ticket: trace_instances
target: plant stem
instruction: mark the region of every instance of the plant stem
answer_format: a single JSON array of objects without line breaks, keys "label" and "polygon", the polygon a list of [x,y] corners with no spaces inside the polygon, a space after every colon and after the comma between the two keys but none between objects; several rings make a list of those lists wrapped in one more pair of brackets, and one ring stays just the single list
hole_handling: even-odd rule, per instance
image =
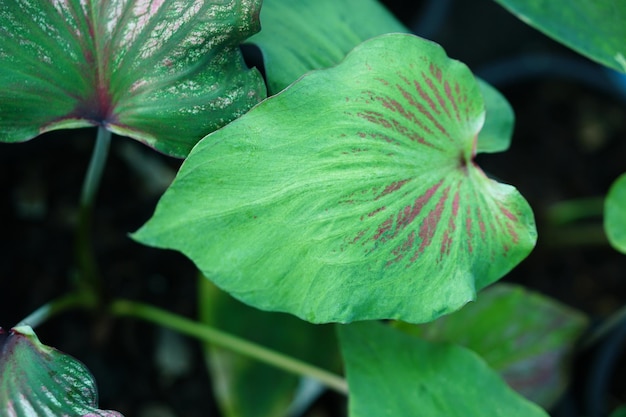
[{"label": "plant stem", "polygon": [[604,207],[604,197],[591,197],[589,198],[583,198],[572,200],[564,201],[554,204],[547,210],[546,218],[550,225],[560,226],[577,221],[586,219],[599,218],[603,217]]},{"label": "plant stem", "polygon": [[111,132],[101,126],[98,129],[96,141],[83,185],[80,202],[78,223],[76,239],[76,256],[79,270],[78,285],[81,290],[96,298],[101,298],[102,294],[101,281],[98,273],[91,240],[92,233],[91,226],[91,221],[95,197],[100,185],[102,176],[107,158],[111,139]]},{"label": "plant stem", "polygon": [[94,307],[93,299],[84,297],[83,294],[77,293],[71,293],[47,303],[40,307],[18,323],[15,327],[26,325],[34,329],[52,317],[65,311],[76,308],[84,308],[88,309]]},{"label": "plant stem", "polygon": [[111,311],[114,315],[140,318],[177,331],[204,341],[252,358],[292,373],[315,378],[330,388],[342,394],[348,394],[347,382],[342,378],[330,372],[293,358],[203,324],[155,307],[132,301],[119,299],[114,301],[111,306]]},{"label": "plant stem", "polygon": [[111,140],[111,132],[101,126],[98,129],[96,141],[83,186],[81,198],[81,207],[93,207],[93,202],[101,181],[102,175],[108,154]]},{"label": "plant stem", "polygon": [[618,326],[626,321],[626,306],[623,306],[609,317],[596,329],[588,336],[580,346],[580,350],[584,350],[592,346],[598,341],[603,338],[612,331]]}]

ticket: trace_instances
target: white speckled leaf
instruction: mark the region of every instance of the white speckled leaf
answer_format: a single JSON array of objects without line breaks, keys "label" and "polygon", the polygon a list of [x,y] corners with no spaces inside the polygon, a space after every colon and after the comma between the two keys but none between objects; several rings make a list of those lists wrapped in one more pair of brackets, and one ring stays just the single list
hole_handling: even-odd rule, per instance
[{"label": "white speckled leaf", "polygon": [[265,88],[259,72],[245,67],[238,45],[259,29],[258,15],[261,0],[200,1],[170,0],[118,0],[106,1],[84,0],[16,0],[0,3],[0,140],[10,142],[24,141],[54,129],[102,125],[115,133],[134,138],[170,155],[184,156],[199,139],[245,112],[265,96]]},{"label": "white speckled leaf", "polygon": [[94,379],[87,369],[79,362],[71,357],[41,343],[29,326],[19,326],[7,332],[0,328],[0,408],[2,417],[57,417],[61,416],[74,417],[123,417],[117,412],[97,409],[97,393]]}]

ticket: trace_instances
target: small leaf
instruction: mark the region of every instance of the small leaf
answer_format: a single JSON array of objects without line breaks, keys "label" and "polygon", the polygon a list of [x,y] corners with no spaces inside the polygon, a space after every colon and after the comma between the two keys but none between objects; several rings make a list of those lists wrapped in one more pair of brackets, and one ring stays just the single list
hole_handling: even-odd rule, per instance
[{"label": "small leaf", "polygon": [[427,324],[417,325],[397,323],[396,327],[408,333],[432,341],[457,343],[476,352],[494,369],[499,372],[512,388],[532,401],[546,408],[550,408],[556,402],[566,386],[568,374],[568,360],[575,343],[586,328],[587,320],[582,314],[545,296],[528,291],[521,287],[509,284],[497,284],[481,292],[475,302],[454,313]]},{"label": "small leaf", "polygon": [[405,33],[410,32],[376,0],[264,0],[261,12],[262,30],[247,41],[257,45],[263,53],[268,82],[268,87],[271,94],[275,94],[286,87],[308,71],[333,66],[341,61],[349,51],[362,42],[382,34],[398,32]]},{"label": "small leaf", "polygon": [[[200,311],[203,322],[291,356],[326,369],[338,371],[340,360],[334,328],[328,326],[315,326],[289,315],[262,312],[240,303],[213,285],[208,279],[200,278]],[[293,401],[299,381],[298,377],[250,358],[207,344],[205,350],[208,365],[213,376],[215,394],[225,417],[284,417]]]},{"label": "small leaf", "polygon": [[0,409],[5,410],[3,416],[12,417],[57,417],[61,416],[76,417],[122,417],[119,412],[99,410],[97,406],[97,393],[94,379],[87,369],[78,361],[50,347],[41,344],[31,328],[27,326],[20,326],[6,332],[0,328]]},{"label": "small leaf", "polygon": [[349,402],[349,417],[391,417],[402,416],[457,417],[478,416],[501,417],[548,417],[547,413],[517,394],[475,353],[462,347],[445,343],[431,343],[376,322],[364,322],[337,326],[350,389]]},{"label": "small leaf", "polygon": [[606,198],[604,212],[604,227],[609,241],[614,248],[622,253],[626,254],[626,174],[622,174],[611,187]]},{"label": "small leaf", "polygon": [[565,6],[561,3],[551,0],[495,0],[526,23],[582,54],[606,66],[622,72],[626,72],[626,6],[626,2],[613,0],[578,0]]},{"label": "small leaf", "polygon": [[477,142],[477,153],[494,153],[506,151],[510,146],[514,122],[514,113],[511,106],[501,93],[489,84],[479,79],[477,79],[485,104],[486,116],[484,125],[479,134]]},{"label": "small leaf", "polygon": [[292,313],[312,322],[347,321],[381,318],[399,318],[412,322],[425,322],[457,309],[475,297],[475,291],[500,278],[529,253],[536,239],[532,210],[514,188],[488,179],[473,161],[475,140],[484,118],[482,96],[470,71],[461,62],[450,60],[439,46],[411,35],[395,34],[371,39],[354,50],[339,66],[310,73],[281,93],[261,103],[243,117],[198,143],[184,164],[173,184],[162,198],[152,219],[133,236],[142,243],[182,251],[216,284],[239,299],[258,308]]},{"label": "small leaf", "polygon": [[259,29],[258,15],[261,0],[240,0],[228,2],[167,0],[97,1],[70,0],[48,1],[18,0],[0,7],[0,141],[13,142],[25,141],[49,130],[101,125],[118,134],[134,138],[170,155],[184,156],[200,138],[245,112],[264,97],[265,89],[259,72],[246,69],[238,45]]},{"label": "small leaf", "polygon": [[[257,45],[263,53],[268,85],[271,94],[276,94],[310,70],[327,68],[337,64],[355,47],[360,43],[377,36],[388,33],[407,33],[411,32],[390,13],[377,0],[297,0],[265,0],[261,12],[262,30],[247,41]],[[512,135],[514,116],[512,108],[503,96],[486,82],[478,80],[485,104],[486,112],[485,125],[479,133],[477,152],[500,152],[508,149]]]}]

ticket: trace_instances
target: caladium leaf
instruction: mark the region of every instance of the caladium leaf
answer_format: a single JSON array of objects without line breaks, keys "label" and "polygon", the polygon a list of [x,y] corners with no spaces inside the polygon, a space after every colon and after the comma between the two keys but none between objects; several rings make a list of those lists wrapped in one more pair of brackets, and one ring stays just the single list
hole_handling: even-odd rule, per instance
[{"label": "caladium leaf", "polygon": [[475,302],[454,313],[427,324],[417,325],[396,322],[396,327],[410,334],[432,341],[457,343],[476,352],[518,392],[544,408],[551,408],[565,389],[568,379],[568,361],[577,340],[586,329],[587,319],[583,314],[540,294],[528,291],[519,286],[508,284],[497,284],[482,291]]},{"label": "caladium leaf", "polygon": [[610,243],[616,250],[626,254],[626,174],[622,174],[611,187],[605,201],[604,218],[604,228]]},{"label": "caladium leaf", "polygon": [[158,204],[154,217],[133,236],[145,244],[182,251],[216,284],[244,302],[262,309],[290,312],[312,322],[347,321],[396,317],[409,322],[425,322],[457,309],[475,297],[475,291],[500,278],[529,253],[536,240],[533,216],[528,204],[513,187],[489,180],[473,161],[477,135],[484,121],[482,96],[471,73],[463,63],[449,59],[438,45],[411,35],[395,34],[379,36],[360,45],[337,67],[311,72],[286,90],[255,107],[251,112],[201,141],[190,154],[174,182]]},{"label": "caladium leaf", "polygon": [[117,0],[109,1],[73,0],[17,0],[0,7],[0,140],[10,142],[28,140],[44,132],[56,129],[101,125],[118,134],[134,138],[170,155],[184,156],[199,139],[243,113],[265,96],[265,88],[258,70],[247,70],[238,47],[240,43],[259,29],[258,14],[261,0],[234,0],[229,2],[168,0]]},{"label": "caladium leaf", "polygon": [[337,326],[350,391],[349,398],[349,417],[394,416],[463,417],[470,416],[511,417],[548,417],[547,413],[515,392],[475,353],[465,348],[453,344],[428,342],[377,322],[364,322]]},{"label": "caladium leaf", "polygon": [[71,357],[41,343],[29,326],[19,326],[7,332],[0,328],[0,407],[5,417],[57,417],[61,416],[72,417],[123,417],[119,412],[101,410],[97,408],[97,393],[94,379],[87,369],[79,362]]},{"label": "caladium leaf", "polygon": [[[261,312],[239,302],[220,290],[208,280],[203,278],[200,282],[200,314],[203,322],[301,360],[335,372],[339,371],[341,362],[334,328],[330,325],[316,326],[286,314]],[[214,387],[215,394],[225,417],[281,417],[286,416],[295,396],[300,379],[294,375],[239,354],[205,343],[205,349],[208,365],[215,382]]]},{"label": "caladium leaf", "polygon": [[[308,71],[325,68],[336,65],[358,44],[376,36],[388,33],[407,33],[411,32],[376,0],[265,0],[261,12],[262,30],[247,41],[257,45],[263,53],[268,87],[271,94],[276,94]],[[514,114],[508,102],[499,92],[484,81],[479,80],[479,85],[484,99],[487,116],[483,129],[479,132],[477,152],[499,152],[508,149],[513,129]]]},{"label": "caladium leaf", "polygon": [[566,6],[552,0],[495,0],[526,23],[582,54],[606,66],[622,72],[626,72],[626,40],[626,2],[611,0],[578,0]]}]

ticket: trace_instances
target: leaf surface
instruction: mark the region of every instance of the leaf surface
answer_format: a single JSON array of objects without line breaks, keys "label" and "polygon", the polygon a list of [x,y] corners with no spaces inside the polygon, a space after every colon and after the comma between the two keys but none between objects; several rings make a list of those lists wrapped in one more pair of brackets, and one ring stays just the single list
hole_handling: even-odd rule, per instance
[{"label": "leaf surface", "polygon": [[381,417],[412,416],[445,417],[489,416],[494,417],[548,417],[547,413],[517,394],[475,353],[465,348],[451,344],[428,342],[377,322],[364,322],[337,326],[349,388],[349,417]]},{"label": "leaf surface", "polygon": [[262,309],[289,312],[312,322],[347,321],[397,317],[409,322],[424,322],[455,310],[474,298],[476,290],[500,278],[529,253],[536,239],[533,216],[529,206],[513,187],[492,181],[473,162],[476,138],[484,119],[482,96],[470,71],[458,61],[448,59],[440,46],[411,35],[391,34],[365,42],[334,68],[312,72],[283,92],[263,102],[246,115],[200,142],[186,161],[173,184],[160,201],[153,218],[134,235],[136,239],[146,244],[182,251],[220,287],[246,303]]},{"label": "leaf surface", "polygon": [[[388,33],[409,33],[409,30],[376,0],[345,0],[341,1],[329,0],[265,0],[261,12],[262,30],[247,41],[256,45],[262,50],[269,92],[276,94],[300,77],[311,70],[327,68],[337,64],[355,47],[360,43],[377,36]],[[484,98],[487,116],[484,127],[479,133],[477,152],[499,152],[508,149],[512,134],[514,115],[511,107],[505,98],[494,88],[480,79],[479,85]]]},{"label": "leaf surface", "polygon": [[117,412],[97,409],[97,393],[95,381],[87,369],[79,362],[71,357],[41,343],[30,327],[21,325],[7,332],[0,328],[0,409],[4,410],[2,415],[9,417],[56,417],[60,416],[105,417],[123,417]]},{"label": "leaf surface", "polygon": [[622,253],[626,254],[626,174],[622,174],[611,187],[608,193],[605,201],[604,216],[604,228],[610,243],[614,248]]},{"label": "leaf surface", "polygon": [[568,360],[575,343],[586,328],[587,320],[581,313],[540,294],[527,291],[522,287],[509,284],[497,284],[482,291],[474,302],[454,313],[427,324],[415,325],[397,322],[396,327],[410,334],[432,341],[457,343],[477,353],[508,382],[510,386],[530,400],[546,408],[552,407],[562,393],[568,381]]},{"label": "leaf surface", "polygon": [[[199,295],[201,319],[205,323],[277,351],[326,369],[338,372],[340,359],[335,332],[333,328],[327,325],[315,326],[287,314],[263,312],[244,305],[217,288],[209,280],[201,278]],[[299,381],[298,377],[258,361],[205,343],[205,352],[209,368],[214,381],[214,391],[225,417],[283,417],[287,415],[296,393]]]},{"label": "leaf surface", "polygon": [[259,29],[258,17],[260,0],[234,0],[230,2],[166,0],[135,0],[91,1],[75,0],[41,1],[18,0],[0,5],[0,141],[22,142],[49,130],[101,125],[118,134],[134,138],[170,155],[184,156],[199,139],[243,113],[264,97],[265,89],[258,71],[246,69],[238,45]]},{"label": "leaf surface", "polygon": [[619,0],[578,0],[565,5],[559,2],[551,0],[495,0],[500,4],[526,23],[580,53],[610,68],[626,73],[626,17],[626,2]]}]

